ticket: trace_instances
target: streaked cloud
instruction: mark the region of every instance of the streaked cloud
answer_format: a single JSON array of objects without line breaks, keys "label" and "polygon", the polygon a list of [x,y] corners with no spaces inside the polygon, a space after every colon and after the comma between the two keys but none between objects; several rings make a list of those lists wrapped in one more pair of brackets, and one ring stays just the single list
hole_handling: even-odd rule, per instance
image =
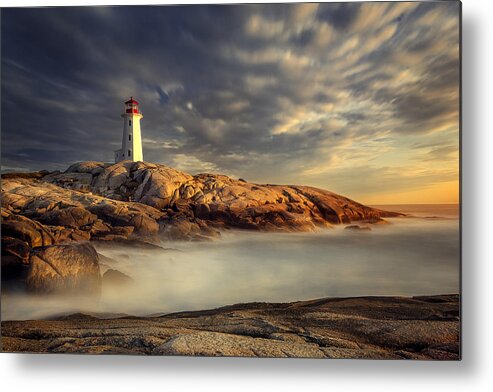
[{"label": "streaked cloud", "polygon": [[[145,158],[192,172],[217,171],[260,182],[301,183],[322,187],[373,202],[384,190],[402,195],[435,189],[432,200],[438,201],[437,188],[458,179],[459,76],[459,3],[451,2],[261,4],[232,6],[92,7],[3,9],[2,16],[2,167],[62,169],[72,161],[89,160],[110,161],[121,137],[121,102],[132,94],[142,103]],[[441,201],[457,201],[457,192],[446,192]]]}]

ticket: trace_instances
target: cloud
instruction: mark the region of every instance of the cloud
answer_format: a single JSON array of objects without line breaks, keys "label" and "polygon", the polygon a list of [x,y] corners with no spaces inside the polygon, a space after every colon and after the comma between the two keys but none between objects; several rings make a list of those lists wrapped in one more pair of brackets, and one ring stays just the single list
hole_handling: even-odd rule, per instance
[{"label": "cloud", "polygon": [[361,5],[357,3],[342,3],[334,4],[327,3],[323,4],[320,4],[318,10],[317,14],[318,18],[331,24],[337,29],[342,30],[349,29],[351,25],[357,18],[361,8]]},{"label": "cloud", "polygon": [[[132,94],[141,102],[145,158],[195,172],[212,170],[235,174],[253,181],[305,183],[331,189],[354,190],[353,181],[368,174],[361,162],[371,162],[375,173],[398,171],[405,167],[411,178],[425,150],[433,157],[435,176],[416,175],[415,187],[440,180],[444,165],[452,165],[458,158],[448,149],[458,146],[459,90],[459,8],[456,2],[403,3],[374,3],[274,4],[203,6],[12,8],[2,11],[2,162],[4,166],[38,169],[60,169],[74,161],[89,160],[111,161],[120,140],[122,102]],[[434,152],[413,147],[417,141],[426,144],[437,143]],[[336,175],[352,168],[355,175]]]}]

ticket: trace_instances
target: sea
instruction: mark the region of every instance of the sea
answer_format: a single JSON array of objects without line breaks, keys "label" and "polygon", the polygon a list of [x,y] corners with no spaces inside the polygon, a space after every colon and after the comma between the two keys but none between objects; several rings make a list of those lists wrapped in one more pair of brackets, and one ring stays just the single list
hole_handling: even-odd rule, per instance
[{"label": "sea", "polygon": [[39,319],[76,312],[103,314],[107,317],[115,317],[127,314],[140,316],[157,315],[180,311],[201,310],[237,303],[256,302],[288,302],[328,297],[383,296],[409,296],[460,293],[460,222],[458,205],[430,205],[381,205],[373,207],[407,214],[398,218],[386,218],[387,224],[368,225],[372,230],[347,230],[344,225],[309,233],[270,233],[232,230],[223,232],[220,239],[207,242],[165,242],[162,250],[146,250],[117,246],[98,249],[100,253],[113,260],[103,262],[102,269],[115,269],[131,277],[134,282],[124,286],[104,286],[100,299],[78,299],[62,296],[2,295],[2,320],[23,319]]}]

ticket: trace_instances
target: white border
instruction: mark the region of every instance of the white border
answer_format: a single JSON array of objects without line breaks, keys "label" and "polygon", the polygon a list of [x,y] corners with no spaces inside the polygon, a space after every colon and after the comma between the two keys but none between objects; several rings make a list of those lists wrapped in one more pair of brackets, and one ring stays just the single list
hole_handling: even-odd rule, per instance
[{"label": "white border", "polygon": [[[0,354],[0,386],[6,391],[42,390],[81,392],[105,390],[142,392],[154,390],[175,391],[189,390],[240,391],[268,390],[277,391],[314,391],[318,390],[369,391],[486,391],[493,385],[492,366],[493,347],[492,343],[493,307],[492,303],[493,257],[491,250],[493,217],[491,204],[493,200],[493,129],[491,122],[492,109],[493,35],[493,2],[489,0],[463,0],[463,139],[462,143],[463,227],[463,362],[438,362],[274,359],[139,357],[109,356]],[[26,6],[139,4],[134,1],[21,1],[3,0],[2,6]],[[168,2],[147,0],[140,4],[163,4]],[[181,1],[182,4],[201,3],[196,1]],[[214,1],[219,3],[231,1]]]}]

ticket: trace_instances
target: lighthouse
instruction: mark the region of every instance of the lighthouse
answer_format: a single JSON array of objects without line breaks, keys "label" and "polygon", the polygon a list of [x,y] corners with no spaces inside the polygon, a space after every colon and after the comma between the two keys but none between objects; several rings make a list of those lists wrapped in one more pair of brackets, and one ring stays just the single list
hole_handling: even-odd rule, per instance
[{"label": "lighthouse", "polygon": [[131,97],[129,100],[124,103],[124,111],[121,115],[124,120],[123,128],[122,147],[121,149],[115,151],[115,162],[118,162],[126,160],[135,161],[143,161],[143,156],[140,121],[143,117],[139,109],[139,103]]}]

